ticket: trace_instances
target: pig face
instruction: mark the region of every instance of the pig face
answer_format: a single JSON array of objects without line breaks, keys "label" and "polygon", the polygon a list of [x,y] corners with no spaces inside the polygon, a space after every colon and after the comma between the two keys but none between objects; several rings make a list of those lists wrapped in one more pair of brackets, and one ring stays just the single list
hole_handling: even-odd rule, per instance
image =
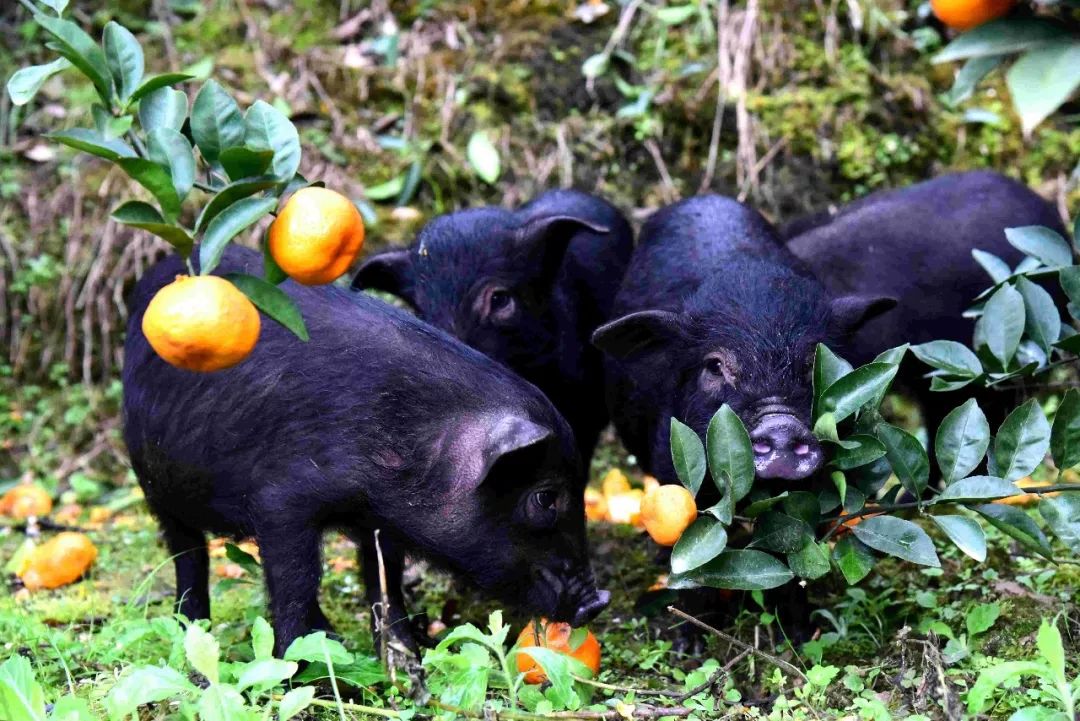
[{"label": "pig face", "polygon": [[568,430],[558,433],[522,416],[480,416],[459,422],[431,441],[440,450],[422,488],[444,488],[446,493],[419,492],[413,501],[418,512],[395,522],[402,532],[423,547],[429,557],[465,577],[484,592],[532,612],[581,626],[607,606],[609,593],[597,590],[587,556],[583,499],[585,480]]},{"label": "pig face", "polygon": [[363,264],[353,281],[353,289],[368,288],[393,293],[412,305],[422,319],[444,330],[487,355],[517,369],[543,365],[554,351],[556,340],[550,305],[552,289],[571,238],[582,227],[601,234],[608,231],[584,219],[569,215],[548,215],[522,222],[515,214],[494,207],[462,211],[435,219],[422,230],[412,248],[379,254]]},{"label": "pig face", "polygon": [[834,344],[872,316],[892,306],[891,300],[856,297],[829,299],[818,281],[774,262],[745,258],[733,263],[729,273],[706,280],[686,301],[681,311],[646,310],[623,317],[599,329],[593,339],[601,349],[627,363],[631,377],[667,378],[663,387],[657,387],[656,403],[703,435],[713,414],[726,403],[739,415],[751,436],[758,479],[796,482],[813,476],[823,463],[823,451],[811,432],[812,368],[817,343]]}]

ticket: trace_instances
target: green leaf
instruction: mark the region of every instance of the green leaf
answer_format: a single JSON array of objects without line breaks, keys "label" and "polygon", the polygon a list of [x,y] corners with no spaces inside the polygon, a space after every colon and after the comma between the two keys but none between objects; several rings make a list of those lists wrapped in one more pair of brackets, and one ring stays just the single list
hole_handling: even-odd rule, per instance
[{"label": "green leaf", "polygon": [[940,63],[969,58],[996,55],[1006,55],[1033,48],[1067,36],[1069,32],[1058,24],[1040,18],[1021,16],[1011,16],[983,24],[958,36],[933,58],[932,62]]},{"label": "green leaf", "polygon": [[126,28],[111,20],[104,28],[103,39],[104,54],[121,102],[126,103],[142,81],[144,73],[144,57],[142,48],[135,36]]},{"label": "green leaf", "polygon": [[161,75],[155,76],[148,79],[134,92],[129,100],[129,104],[139,101],[148,95],[164,87],[168,87],[190,79],[196,76],[185,73],[167,73]]},{"label": "green leaf", "polygon": [[1004,260],[988,252],[977,249],[972,249],[972,256],[979,264],[990,276],[995,285],[1007,280],[1012,274],[1011,268]]},{"label": "green leaf", "polygon": [[790,494],[787,490],[780,494],[780,495],[755,501],[749,505],[743,510],[743,514],[750,518],[755,518],[762,513],[783,500]]},{"label": "green leaf", "polygon": [[1062,287],[1068,297],[1070,302],[1075,305],[1080,305],[1080,267],[1076,266],[1069,266],[1071,267],[1062,268],[1059,273],[1059,280]]},{"label": "green leaf", "polygon": [[69,694],[62,697],[56,702],[49,716],[49,721],[100,721],[99,716],[94,713],[86,700]]},{"label": "green leaf", "polygon": [[967,378],[975,378],[983,373],[982,365],[977,356],[968,348],[962,344],[954,341],[940,340],[917,345],[911,347],[912,352],[922,362],[932,367],[946,371],[950,374]]},{"label": "green leaf", "polygon": [[959,549],[968,556],[981,563],[985,560],[987,552],[985,535],[978,523],[967,517],[955,515],[930,516],[934,522]]},{"label": "green leaf", "polygon": [[967,710],[971,715],[980,714],[995,689],[1002,684],[1010,683],[1022,675],[1032,675],[1041,676],[1046,668],[1044,664],[1033,661],[1015,661],[999,663],[984,669],[968,693],[967,698]]},{"label": "green leaf", "polygon": [[976,605],[967,612],[965,622],[969,638],[985,632],[992,627],[1000,615],[1000,606],[996,603],[985,603]]},{"label": "green leaf", "polygon": [[279,180],[271,176],[263,176],[255,178],[240,180],[231,183],[218,191],[201,212],[196,223],[196,231],[201,232],[205,230],[213,219],[224,210],[231,206],[239,200],[279,185]]},{"label": "green leaf", "polygon": [[261,175],[269,168],[274,158],[274,150],[254,150],[248,147],[236,146],[223,150],[219,158],[221,165],[230,179],[237,180]]},{"label": "green leaf", "polygon": [[783,585],[795,577],[785,564],[766,552],[749,550],[726,550],[720,556],[686,575],[701,584],[713,587],[740,590],[765,590]]},{"label": "green leaf", "polygon": [[742,422],[730,407],[725,404],[713,416],[708,426],[706,436],[706,450],[709,470],[714,482],[721,492],[725,491],[724,479],[730,480],[732,491],[731,502],[738,502],[750,491],[755,475],[754,455],[750,438]]},{"label": "green leaf", "polygon": [[245,123],[236,102],[220,84],[213,80],[208,80],[196,96],[191,113],[191,129],[192,135],[205,160],[212,164],[218,161],[221,151],[227,148],[243,144],[245,133]]},{"label": "green leaf", "polygon": [[879,551],[917,564],[940,568],[940,562],[930,537],[918,525],[906,520],[890,516],[876,516],[864,519],[852,529],[854,536],[869,547]]},{"label": "green leaf", "polygon": [[1055,413],[1051,434],[1051,453],[1057,468],[1064,470],[1080,464],[1080,390],[1073,388],[1067,391]]},{"label": "green leaf", "polygon": [[269,104],[258,99],[247,111],[244,118],[246,130],[245,141],[247,146],[256,150],[268,150],[274,153],[272,162],[273,174],[284,180],[292,179],[299,167],[301,159],[301,146],[296,128],[286,116]]},{"label": "green leaf", "polygon": [[293,299],[275,285],[255,276],[240,274],[229,274],[224,276],[244,293],[261,311],[293,333],[304,342],[308,342],[309,336],[301,312]]},{"label": "green leaf", "polygon": [[188,628],[185,635],[184,646],[187,659],[192,668],[202,674],[213,684],[219,683],[219,668],[220,646],[217,640],[209,633],[193,623]]},{"label": "green leaf", "polygon": [[1032,399],[1010,413],[999,429],[994,446],[994,456],[999,475],[1009,481],[1015,481],[1030,474],[1043,460],[1050,443],[1051,429],[1041,408],[1036,399]]},{"label": "green leaf", "polygon": [[749,546],[786,554],[795,553],[803,548],[813,537],[812,529],[803,521],[792,517],[784,513],[769,511],[762,515],[755,525],[753,539]]},{"label": "green leaf", "polygon": [[258,616],[253,623],[251,632],[253,653],[255,659],[264,659],[273,657],[274,633],[270,624],[263,617]]},{"label": "green leaf", "polygon": [[257,690],[263,690],[280,684],[294,675],[298,668],[297,663],[273,658],[264,658],[255,660],[244,665],[240,671],[236,684],[240,691],[250,688]]},{"label": "green leaf", "polygon": [[1017,540],[1020,544],[1052,561],[1052,550],[1044,533],[1025,512],[1012,506],[1001,504],[987,504],[973,507],[973,509],[999,530]]},{"label": "green leaf", "polygon": [[95,130],[83,128],[75,128],[48,134],[46,137],[78,150],[115,162],[123,158],[136,158],[136,153],[132,148],[122,141],[115,139],[107,139]]},{"label": "green leaf", "polygon": [[875,564],[875,559],[870,549],[855,537],[851,536],[845,536],[836,542],[833,552],[833,559],[837,564],[849,585],[855,585],[869,574]]},{"label": "green leaf", "polygon": [[695,15],[698,11],[698,7],[694,4],[689,4],[678,6],[670,6],[658,9],[655,12],[656,17],[664,24],[670,26],[681,24]]},{"label": "green leaf", "polygon": [[1043,496],[1039,504],[1039,511],[1050,529],[1066,547],[1076,554],[1080,554],[1080,493],[1074,492],[1067,492],[1055,497]]},{"label": "green leaf", "polygon": [[[334,676],[339,682],[344,681],[358,688],[365,688],[388,681],[378,659],[370,657],[358,657],[348,664],[334,664]],[[293,683],[314,683],[330,679],[329,667],[325,663],[315,662],[308,662],[304,669],[292,678]]]},{"label": "green leaf", "polygon": [[187,230],[179,226],[165,221],[156,208],[144,202],[138,201],[128,201],[113,211],[112,218],[120,223],[145,230],[165,240],[175,247],[180,254],[186,257],[190,254],[194,243],[193,239]]},{"label": "green leaf", "polygon": [[[952,87],[945,96],[946,102],[951,106],[955,106],[971,96],[976,86],[991,72],[1000,65],[1005,56],[1000,55],[990,55],[969,59],[957,74]],[[995,282],[1001,281],[995,278]]]},{"label": "green leaf", "polygon": [[246,718],[250,718],[250,714],[244,714],[248,710],[243,696],[233,687],[221,684],[213,684],[200,694],[196,707],[200,721],[242,721]]},{"label": "green leaf", "polygon": [[68,0],[40,0],[41,3],[54,10],[57,16],[61,16],[68,5]]},{"label": "green leaf", "polygon": [[[831,351],[828,347],[820,343],[816,347],[814,368],[812,381],[815,406],[825,389],[844,376],[852,372],[853,368],[851,364]],[[820,414],[814,411],[815,418]]]},{"label": "green leaf", "polygon": [[264,280],[273,285],[279,285],[288,278],[287,274],[282,270],[270,252],[268,242],[264,241],[261,245],[263,256],[263,272]]},{"label": "green leaf", "polygon": [[390,180],[380,184],[365,187],[364,196],[370,200],[375,201],[381,201],[395,198],[400,195],[404,186],[405,179],[405,175],[401,174]]},{"label": "green leaf", "polygon": [[704,479],[706,468],[706,461],[705,448],[700,438],[693,429],[672,417],[670,424],[670,442],[673,465],[680,482],[696,496]]},{"label": "green leaf", "polygon": [[209,224],[199,246],[200,272],[204,275],[211,273],[219,264],[228,243],[237,235],[263,218],[277,206],[277,198],[243,198],[217,214]]},{"label": "green leaf", "polygon": [[1024,134],[1028,134],[1071,97],[1080,85],[1080,75],[1075,69],[1080,66],[1080,40],[1070,39],[1031,49],[1014,62],[1006,74],[1006,81],[1016,109],[1021,119]]},{"label": "green leaf", "polygon": [[91,113],[94,119],[96,129],[102,136],[109,140],[118,138],[125,134],[132,126],[134,118],[130,115],[114,116],[99,104],[95,103],[91,108]]},{"label": "green leaf", "polygon": [[1059,688],[1068,688],[1069,683],[1066,676],[1065,659],[1065,653],[1061,634],[1055,623],[1043,618],[1036,639],[1036,645],[1041,656],[1053,673],[1055,681]]},{"label": "green leaf", "polygon": [[844,440],[853,445],[838,446],[830,463],[835,467],[841,470],[847,470],[868,464],[886,455],[886,448],[884,444],[873,436],[866,434],[857,434]]},{"label": "green leaf", "polygon": [[46,717],[45,708],[44,691],[35,678],[33,669],[28,659],[15,652],[0,667],[0,712],[5,721],[45,721]]},{"label": "green leaf", "polygon": [[572,708],[579,707],[581,702],[574,690],[574,683],[573,674],[591,679],[593,672],[584,664],[571,656],[547,648],[535,646],[531,647],[520,648],[517,653],[531,657],[543,670],[551,686],[548,693],[552,695],[560,705]]},{"label": "green leaf", "polygon": [[56,43],[50,43],[56,51],[78,68],[93,84],[102,102],[106,107],[110,107],[113,93],[113,83],[104,53],[94,40],[75,23],[64,19],[51,17],[37,11],[34,16],[36,22],[55,38]]},{"label": "green leaf", "polygon": [[926,452],[919,440],[909,433],[892,425],[880,423],[875,430],[876,436],[886,447],[886,457],[895,474],[906,489],[917,498],[921,498],[929,480],[929,460]]},{"label": "green leaf", "polygon": [[327,638],[326,632],[320,631],[295,639],[290,645],[284,655],[284,660],[290,661],[325,662],[328,656],[336,669],[338,665],[346,666],[354,662],[354,658],[339,641]]},{"label": "green leaf", "polygon": [[7,84],[7,91],[14,106],[22,106],[28,104],[51,76],[72,66],[67,59],[60,57],[50,63],[25,67],[17,71],[12,75]]},{"label": "green leaf", "polygon": [[1003,368],[1007,368],[1017,350],[1025,328],[1025,311],[1023,299],[1020,293],[1010,285],[1006,284],[997,290],[986,303],[983,314],[976,322],[974,337],[976,347],[986,347]]},{"label": "green leaf", "polygon": [[833,413],[837,424],[855,413],[864,405],[875,398],[884,389],[888,388],[898,369],[896,364],[873,362],[858,368],[831,384],[821,395],[818,406],[819,413]]},{"label": "green leaf", "polygon": [[284,695],[279,703],[278,714],[278,721],[288,721],[309,706],[315,695],[315,689],[312,685],[293,689]]},{"label": "green leaf", "polygon": [[610,63],[610,55],[602,52],[593,55],[589,57],[582,63],[581,70],[583,76],[588,79],[599,77],[605,73],[609,67]]},{"label": "green leaf", "polygon": [[1033,225],[1005,229],[1005,234],[1009,243],[1029,256],[1036,258],[1043,265],[1050,268],[1068,267],[1073,264],[1072,252],[1068,242],[1052,229],[1042,226]]},{"label": "green leaf", "polygon": [[935,445],[935,452],[938,465],[941,470],[943,480],[948,483],[968,475],[980,464],[986,453],[990,442],[990,429],[984,413],[973,397],[946,415],[937,431]]},{"label": "green leaf", "polygon": [[697,518],[684,532],[673,548],[671,556],[671,568],[674,573],[685,573],[695,569],[710,561],[726,549],[727,534],[723,525],[711,516],[703,515]]},{"label": "green leaf", "polygon": [[935,500],[942,501],[948,500],[962,502],[1002,498],[1019,495],[1023,492],[1012,483],[997,477],[989,476],[973,476],[950,483]]},{"label": "green leaf", "polygon": [[250,573],[256,574],[262,570],[259,563],[255,557],[235,544],[226,542],[225,547],[226,558],[233,563],[237,564]]},{"label": "green leaf", "polygon": [[168,170],[152,160],[140,158],[121,158],[115,162],[124,170],[127,175],[147,189],[160,204],[163,216],[170,222],[175,220],[179,216],[181,209],[181,201]]},{"label": "green leaf", "polygon": [[1055,302],[1048,292],[1022,275],[1018,278],[1016,286],[1023,298],[1024,302],[1026,317],[1025,327],[1027,334],[1045,353],[1050,354],[1053,344],[1057,342],[1060,333],[1062,321]]},{"label": "green leaf", "polygon": [[136,711],[139,706],[197,692],[197,688],[179,671],[166,667],[143,666],[135,668],[133,672],[122,677],[111,690],[105,700],[105,707],[111,721],[119,721]]},{"label": "green leaf", "polygon": [[188,113],[188,99],[186,93],[167,87],[163,87],[148,94],[139,101],[138,113],[140,124],[144,131],[149,132],[162,127],[178,131],[182,129]]},{"label": "green leaf", "polygon": [[196,168],[193,150],[187,138],[172,128],[159,127],[148,133],[148,151],[150,159],[168,170],[174,190],[180,202],[187,196],[194,184]]},{"label": "green leaf", "polygon": [[485,131],[475,131],[469,139],[466,151],[467,159],[482,180],[489,184],[494,184],[498,179],[501,173],[501,161],[497,150]]},{"label": "green leaf", "polygon": [[820,578],[827,574],[830,569],[829,554],[829,548],[828,544],[823,543],[809,542],[801,550],[787,555],[788,566],[797,577],[813,580]]}]

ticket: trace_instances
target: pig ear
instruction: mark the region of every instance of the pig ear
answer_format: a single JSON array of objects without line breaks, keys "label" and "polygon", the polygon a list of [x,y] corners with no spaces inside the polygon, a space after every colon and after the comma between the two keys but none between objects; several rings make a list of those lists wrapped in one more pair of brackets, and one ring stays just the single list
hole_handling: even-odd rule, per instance
[{"label": "pig ear", "polygon": [[414,305],[413,290],[413,272],[411,259],[407,248],[389,251],[373,256],[362,264],[352,281],[351,287],[355,290],[367,289],[384,291],[395,295]]},{"label": "pig ear", "polygon": [[897,304],[897,300],[891,297],[879,296],[850,295],[834,298],[831,303],[832,323],[841,333],[850,333],[854,332],[867,322],[894,308]]},{"label": "pig ear", "polygon": [[483,484],[497,463],[510,455],[542,443],[554,435],[552,430],[523,417],[507,415],[494,419],[490,416],[482,416],[468,419],[450,449],[449,460],[457,470],[456,490],[461,491],[473,490]]},{"label": "pig ear", "polygon": [[668,311],[648,310],[631,314],[610,322],[597,329],[592,337],[592,343],[601,350],[617,359],[625,359],[659,349],[673,341],[684,337],[683,324],[679,315]]},{"label": "pig ear", "polygon": [[553,281],[562,262],[570,242],[576,233],[584,230],[599,234],[608,234],[609,228],[586,219],[571,215],[552,215],[532,219],[514,232],[513,246],[516,252],[523,256],[528,267],[536,270],[538,278],[545,281]]}]

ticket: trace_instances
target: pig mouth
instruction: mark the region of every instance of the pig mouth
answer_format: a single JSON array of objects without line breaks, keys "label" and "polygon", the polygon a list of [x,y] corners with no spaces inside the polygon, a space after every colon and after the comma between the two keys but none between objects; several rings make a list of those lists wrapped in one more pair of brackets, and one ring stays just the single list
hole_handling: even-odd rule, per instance
[{"label": "pig mouth", "polygon": [[610,592],[597,589],[591,571],[568,576],[559,574],[545,567],[541,567],[535,571],[535,581],[526,604],[548,616],[550,620],[567,622],[576,627],[587,624],[607,607],[610,601]]}]

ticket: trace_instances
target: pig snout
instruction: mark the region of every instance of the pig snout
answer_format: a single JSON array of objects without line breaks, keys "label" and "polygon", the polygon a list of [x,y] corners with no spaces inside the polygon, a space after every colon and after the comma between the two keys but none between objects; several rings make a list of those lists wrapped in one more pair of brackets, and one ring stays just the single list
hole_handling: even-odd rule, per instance
[{"label": "pig snout", "polygon": [[811,476],[817,472],[823,461],[823,450],[807,426],[791,414],[784,413],[774,413],[763,416],[750,432],[755,458],[755,465],[758,477],[764,479],[801,480]]},{"label": "pig snout", "polygon": [[569,622],[576,627],[586,624],[602,612],[610,604],[610,591],[597,589],[591,569],[572,574],[567,572],[557,573],[543,567],[538,574],[541,585],[546,588],[550,600],[544,612],[550,615],[552,620]]}]

